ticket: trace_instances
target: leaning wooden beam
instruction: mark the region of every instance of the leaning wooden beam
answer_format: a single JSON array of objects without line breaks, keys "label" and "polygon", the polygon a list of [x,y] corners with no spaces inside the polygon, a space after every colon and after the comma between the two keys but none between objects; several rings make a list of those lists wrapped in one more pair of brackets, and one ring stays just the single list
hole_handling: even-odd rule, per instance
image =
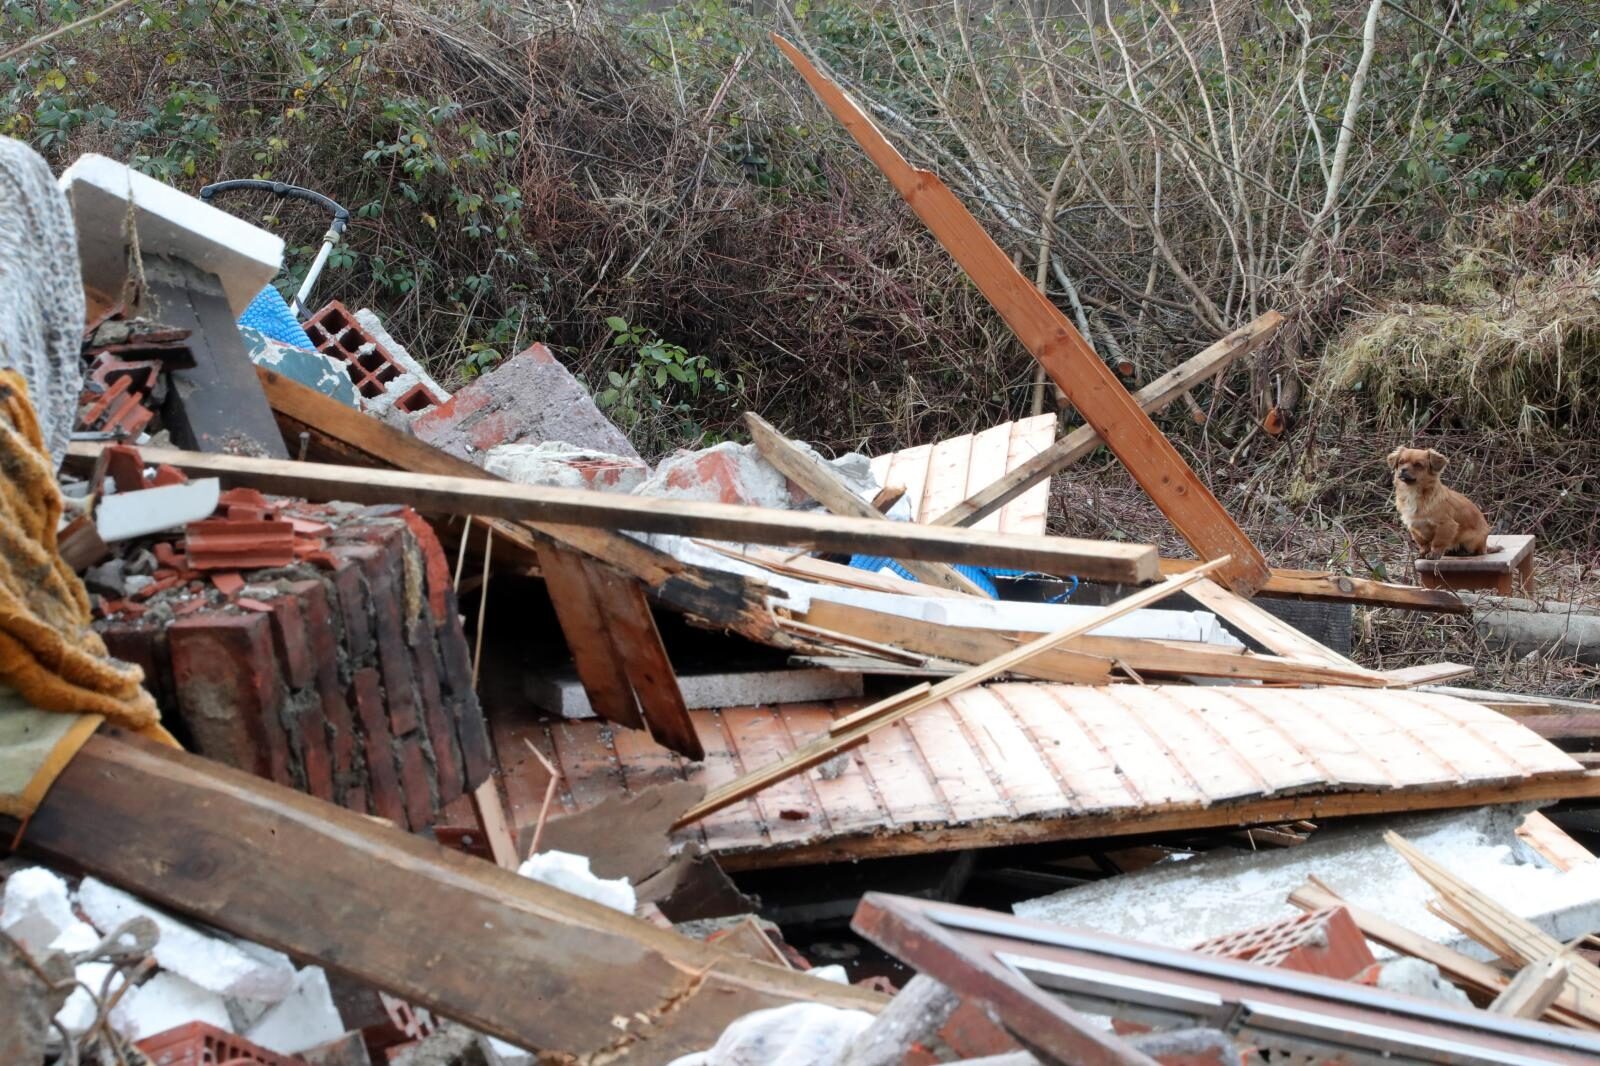
[{"label": "leaning wooden beam", "polygon": [[[761,583],[728,572],[689,565],[614,530],[555,524],[516,524],[499,522],[495,534],[516,545],[533,560],[541,543],[556,543],[603,562],[642,581],[652,597],[700,625],[734,630],[755,641],[786,646],[766,606],[766,589]],[[258,379],[287,440],[298,441],[303,433],[318,461],[499,481],[481,469],[273,371],[257,367]]]},{"label": "leaning wooden beam", "polygon": [[[1093,425],[1079,427],[932,521],[936,525],[972,525],[998,510],[1038,483],[1085,457],[1103,443]],[[1152,381],[1133,394],[1133,400],[1148,414],[1157,414],[1201,382],[1217,375],[1236,359],[1261,347],[1274,336],[1282,322],[1282,315],[1271,310],[1201,351],[1195,356]]]},{"label": "leaning wooden beam", "polygon": [[[1429,589],[1319,571],[1273,568],[1267,582],[1258,592],[1259,596],[1367,606],[1390,607],[1446,614],[1470,614],[1470,607],[1453,593],[1443,589]],[[1185,571],[1196,565],[1195,561],[1162,558],[1160,566],[1164,576]]]},{"label": "leaning wooden beam", "polygon": [[775,34],[773,39],[826,105],[959,264],[1100,437],[1199,555],[1208,560],[1231,556],[1231,565],[1219,576],[1241,594],[1250,595],[1268,580],[1268,566],[1264,557],[1064,315],[1022,274],[960,201],[934,174],[913,168],[844,92],[815,69],[792,44]]},{"label": "leaning wooden beam", "polygon": [[[1013,535],[732,505],[532,486],[509,482],[152,448],[141,449],[147,463],[170,465],[192,476],[220,478],[225,484],[318,501],[340,500],[359,503],[404,503],[430,513],[473,515],[521,521],[712,538],[1034,570],[1140,584],[1155,578],[1158,560],[1154,547],[1054,537]],[[90,464],[105,445],[97,441],[72,444],[69,457]]]},{"label": "leaning wooden beam", "polygon": [[706,753],[689,717],[685,701],[642,588],[636,580],[595,565],[590,579],[596,601],[608,623],[609,634],[650,732],[657,742],[693,761],[703,761]]},{"label": "leaning wooden beam", "polygon": [[[839,515],[887,521],[881,512],[855,494],[832,469],[799,447],[754,412],[747,412],[744,418],[753,442],[766,461],[830,512]],[[905,560],[901,564],[921,582],[940,586],[950,590],[987,598],[987,594],[971,580],[947,564]]]},{"label": "leaning wooden beam", "polygon": [[539,546],[539,560],[551,602],[574,662],[575,671],[597,716],[628,728],[644,729],[644,723],[621,658],[597,599],[595,569],[599,566],[583,554],[552,541]]},{"label": "leaning wooden beam", "polygon": [[720,787],[687,812],[672,826],[675,830],[740,801],[772,785],[830,760],[836,755],[867,741],[872,733],[934,703],[1013,670],[1030,660],[1121,616],[1159,601],[1227,564],[1226,557],[1184,575],[1178,575],[1096,611],[1093,616],[1011,650],[973,668],[929,686],[922,685],[869,706],[835,722],[829,734],[770,765]]},{"label": "leaning wooden beam", "polygon": [[877,1010],[882,997],[727,953],[295,791],[186,753],[102,734],[91,738],[57,779],[29,824],[23,848],[56,864],[81,869],[141,897],[237,935],[343,973],[517,1045],[583,1061],[663,1062],[710,1046],[728,1023],[749,1011],[803,1001]]},{"label": "leaning wooden beam", "polygon": [[1369,673],[1375,678],[1383,676],[1374,671],[1367,671],[1352,660],[1330,649],[1248,600],[1215,585],[1205,585],[1192,588],[1188,594],[1203,607],[1213,612],[1243,633],[1277,655],[1325,664],[1334,667]]}]

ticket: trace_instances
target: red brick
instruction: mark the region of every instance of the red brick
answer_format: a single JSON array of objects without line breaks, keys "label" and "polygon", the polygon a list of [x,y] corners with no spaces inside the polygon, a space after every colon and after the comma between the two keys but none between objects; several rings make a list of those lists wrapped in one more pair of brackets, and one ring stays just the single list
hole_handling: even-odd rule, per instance
[{"label": "red brick", "polygon": [[407,827],[407,814],[398,775],[393,743],[388,731],[388,724],[378,671],[370,667],[356,670],[351,684],[350,701],[356,710],[364,736],[364,751],[374,813],[389,819],[402,827]]},{"label": "red brick", "polygon": [[138,449],[130,445],[112,445],[107,448],[106,474],[115,486],[118,492],[138,491],[146,487],[144,475],[144,464]]},{"label": "red brick", "polygon": [[302,762],[307,790],[313,795],[328,802],[337,802],[337,790],[335,784],[330,750],[320,694],[311,692],[302,697],[303,706],[299,718]]},{"label": "red brick", "polygon": [[409,641],[418,693],[425,725],[434,755],[440,805],[447,804],[462,794],[464,789],[464,776],[459,745],[453,719],[444,702],[439,673],[438,653],[432,628],[423,616],[411,624]]},{"label": "red brick", "polygon": [[336,799],[353,809],[366,810],[364,793],[359,803],[352,802],[347,787],[354,779],[357,767],[354,719],[338,674],[338,640],[329,606],[327,591],[321,581],[307,580],[288,584],[285,591],[299,600],[311,659],[316,668],[316,686],[321,701],[325,741],[329,746],[331,770],[334,776]]},{"label": "red brick", "polygon": [[144,674],[143,687],[153,695],[160,706],[166,708],[173,707],[173,690],[166,627],[134,621],[113,619],[94,625],[113,657],[140,667]]},{"label": "red brick", "polygon": [[178,710],[199,754],[290,785],[288,742],[280,719],[286,695],[272,646],[270,623],[258,614],[226,615],[207,613],[178,619],[168,629]]},{"label": "red brick", "polygon": [[364,662],[370,657],[373,647],[373,634],[366,582],[362,564],[363,559],[376,555],[377,549],[364,545],[339,545],[330,552],[340,562],[332,574],[339,616],[343,627],[343,643],[346,651],[353,660]]},{"label": "red brick", "polygon": [[413,509],[407,508],[399,515],[406,523],[412,534],[422,557],[427,600],[435,622],[444,619],[446,606],[446,593],[452,586],[450,565],[436,534],[431,525]]},{"label": "red brick", "polygon": [[291,687],[298,689],[312,685],[315,679],[316,664],[312,658],[312,649],[307,637],[304,613],[300,599],[293,595],[280,595],[269,601],[275,645],[284,669],[284,675]]},{"label": "red brick", "polygon": [[425,751],[423,739],[416,735],[397,741],[400,759],[400,771],[410,829],[419,830],[431,825],[439,803],[433,769]]}]

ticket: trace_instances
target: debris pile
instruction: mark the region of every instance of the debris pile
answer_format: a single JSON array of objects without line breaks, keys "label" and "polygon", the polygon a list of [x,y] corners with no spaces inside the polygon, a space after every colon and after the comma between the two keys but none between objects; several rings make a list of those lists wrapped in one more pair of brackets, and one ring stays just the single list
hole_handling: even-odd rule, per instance
[{"label": "debris pile", "polygon": [[[0,1028],[6,1062],[244,1061],[292,1066],[555,1061],[870,1066],[950,1062],[1186,1064],[1253,1061],[1580,1062],[1599,1054],[1600,862],[1581,844],[1599,784],[1600,707],[1445,686],[1473,668],[1447,662],[1378,671],[1306,631],[1346,633],[1354,605],[1468,615],[1489,590],[1532,590],[1533,540],[1472,567],[1434,566],[1420,586],[1273,568],[1148,417],[1273,338],[1281,319],[1267,313],[1130,394],[933,176],[913,171],[836,88],[795,54],[795,63],[923,216],[1088,423],[1058,440],[1052,415],[884,455],[826,458],[751,412],[749,444],[726,442],[647,463],[550,350],[536,344],[450,394],[371,314],[331,301],[304,322],[305,340],[242,331],[236,322],[280,265],[281,240],[109,160],[86,156],[62,175],[90,308],[71,369],[82,375],[75,432],[59,480],[68,505],[58,537],[110,654],[139,668],[179,752],[88,720],[40,750],[35,719],[0,685],[0,798],[16,856],[0,867],[0,986],[18,1007]],[[1047,478],[1103,445],[1121,460],[1198,556],[1162,559],[1153,546],[1046,536]]]}]

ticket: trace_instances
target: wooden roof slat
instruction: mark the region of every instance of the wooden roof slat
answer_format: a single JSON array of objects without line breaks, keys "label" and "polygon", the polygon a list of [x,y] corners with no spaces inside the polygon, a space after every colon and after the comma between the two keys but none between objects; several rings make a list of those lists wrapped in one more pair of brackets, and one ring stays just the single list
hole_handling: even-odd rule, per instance
[{"label": "wooden roof slat", "polygon": [[1177,706],[1162,693],[1135,685],[1119,685],[1106,689],[1108,696],[1123,707],[1131,719],[1137,720],[1149,734],[1160,740],[1210,802],[1223,802],[1262,792],[1264,782],[1250,762],[1244,758],[1199,716]]},{"label": "wooden roof slat", "polygon": [[909,716],[902,722],[916,742],[951,810],[953,821],[965,821],[1008,817],[1014,813],[1004,794],[991,777],[988,768],[978,754],[948,701],[940,701]]},{"label": "wooden roof slat", "polygon": [[1058,810],[1070,802],[1070,795],[1030,734],[1015,717],[1011,708],[988,688],[976,688],[956,694],[948,702],[994,777],[995,775],[1018,816],[1029,816],[1043,811]]},{"label": "wooden roof slat", "polygon": [[1229,747],[1251,765],[1255,774],[1266,783],[1269,794],[1337,784],[1325,769],[1294,740],[1292,730],[1281,730],[1273,718],[1259,713],[1254,702],[1242,702],[1234,697],[1241,689],[1237,686],[1172,686],[1161,689],[1163,693],[1204,720],[1215,732],[1224,737]]},{"label": "wooden roof slat", "polygon": [[1341,727],[1336,717],[1323,715],[1320,709],[1301,700],[1299,690],[1285,689],[1279,691],[1273,700],[1259,703],[1256,710],[1279,723],[1280,729],[1291,731],[1303,747],[1314,754],[1315,761],[1334,779],[1353,789],[1384,789],[1396,786],[1390,770]]},{"label": "wooden roof slat", "polygon": [[1207,798],[1172,759],[1168,749],[1127,717],[1127,712],[1101,688],[1050,686],[1047,691],[1066,715],[1073,719],[1103,747],[1140,802],[1140,809],[1170,809],[1206,805]]},{"label": "wooden roof slat", "polygon": [[[706,753],[706,759],[700,763],[686,766],[686,780],[702,783],[708,792],[739,777],[745,771],[724,730],[722,714],[716,711],[691,712],[691,718]],[[713,849],[763,846],[767,840],[759,810],[751,798],[708,816],[702,823],[706,842]]]},{"label": "wooden roof slat", "polygon": [[[786,836],[809,836],[814,830],[827,828],[822,802],[812,787],[808,775],[803,774],[788,778],[753,796],[773,841]],[[771,708],[739,707],[723,711],[723,722],[731,743],[738,752],[739,760],[746,770],[781,760],[794,750],[787,730]]]},{"label": "wooden roof slat", "polygon": [[[887,814],[872,782],[860,765],[858,752],[847,752],[837,765],[837,772],[825,777],[814,770],[805,775],[822,805],[827,824],[833,832],[853,832],[884,825]],[[790,750],[826,735],[834,719],[834,713],[828,703],[785,704],[775,709],[790,737]]]},{"label": "wooden roof slat", "polygon": [[[972,437],[967,465],[960,480],[959,498],[948,506],[930,505],[926,513],[933,517],[942,514],[979,489],[1004,475],[1008,467],[1012,435],[1018,424],[1013,422],[994,426],[977,433]],[[998,532],[1004,527],[1000,515],[995,515],[973,524],[973,528],[982,528]]]},{"label": "wooden roof slat", "polygon": [[[1420,743],[1405,729],[1403,714],[1398,718],[1382,712],[1366,701],[1351,698],[1347,690],[1323,690],[1328,702],[1320,704],[1323,709],[1334,708],[1338,724],[1360,747],[1384,767],[1390,775],[1395,787],[1404,788],[1447,787],[1461,783],[1459,774]],[[1404,693],[1384,692],[1377,698],[1387,704],[1399,705]]]},{"label": "wooden roof slat", "polygon": [[918,508],[918,515],[938,515],[961,501],[964,497],[967,471],[971,465],[974,435],[967,434],[935,442],[928,469],[928,476]]},{"label": "wooden roof slat", "polygon": [[897,826],[907,827],[918,824],[951,821],[951,809],[922,759],[921,754],[902,721],[872,733],[864,745],[856,749],[876,786],[879,799]]},{"label": "wooden roof slat", "polygon": [[1041,686],[1025,684],[988,685],[984,690],[1006,706],[1032,739],[1062,785],[1062,793],[1070,808],[1096,814],[1136,809],[1142,801],[1132,791],[1104,746],[1073,717]]}]

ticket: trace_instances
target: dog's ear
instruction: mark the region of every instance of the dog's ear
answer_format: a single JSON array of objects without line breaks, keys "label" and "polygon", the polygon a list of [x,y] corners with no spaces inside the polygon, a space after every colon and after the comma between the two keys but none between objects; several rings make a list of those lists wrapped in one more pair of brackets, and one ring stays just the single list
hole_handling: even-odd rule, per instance
[{"label": "dog's ear", "polygon": [[1388,467],[1392,470],[1398,465],[1402,450],[1401,448],[1397,448],[1387,455],[1386,462]]},{"label": "dog's ear", "polygon": [[1448,462],[1447,458],[1436,450],[1429,449],[1427,453],[1430,468],[1435,474],[1442,473],[1445,469]]}]

